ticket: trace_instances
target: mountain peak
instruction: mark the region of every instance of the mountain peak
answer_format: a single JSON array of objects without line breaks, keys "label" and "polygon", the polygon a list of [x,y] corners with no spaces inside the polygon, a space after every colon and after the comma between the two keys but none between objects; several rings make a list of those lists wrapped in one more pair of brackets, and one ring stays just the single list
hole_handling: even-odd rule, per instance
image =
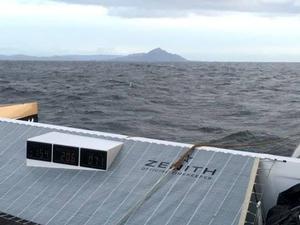
[{"label": "mountain peak", "polygon": [[176,54],[173,54],[166,51],[160,48],[156,48],[146,53],[141,53],[133,54],[123,57],[116,59],[118,61],[131,61],[150,62],[176,62],[187,61],[186,59]]},{"label": "mountain peak", "polygon": [[166,51],[158,47],[159,48],[156,48],[148,52],[148,54],[151,53],[166,53]]}]

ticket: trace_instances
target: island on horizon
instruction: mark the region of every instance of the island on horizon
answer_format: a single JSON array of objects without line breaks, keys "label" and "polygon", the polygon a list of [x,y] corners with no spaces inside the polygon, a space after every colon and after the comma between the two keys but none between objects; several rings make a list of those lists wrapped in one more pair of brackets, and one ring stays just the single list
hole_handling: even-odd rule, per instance
[{"label": "island on horizon", "polygon": [[160,48],[156,48],[146,53],[140,53],[130,54],[125,56],[117,55],[60,55],[41,57],[37,56],[23,55],[0,55],[0,60],[17,61],[109,61],[114,62],[112,61],[121,62],[184,62],[188,60],[181,56],[177,54],[170,53]]}]

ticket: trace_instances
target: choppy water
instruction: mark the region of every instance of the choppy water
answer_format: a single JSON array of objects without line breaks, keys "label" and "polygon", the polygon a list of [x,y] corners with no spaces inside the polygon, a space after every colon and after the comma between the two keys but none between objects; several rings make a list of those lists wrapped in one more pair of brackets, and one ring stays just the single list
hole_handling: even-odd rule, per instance
[{"label": "choppy water", "polygon": [[40,121],[42,122],[123,134],[192,143],[212,140],[221,143],[242,143],[252,145],[257,144],[260,146],[245,148],[249,151],[270,152],[274,154],[289,155],[300,141],[300,64],[292,63],[176,63],[152,64],[93,62],[0,62],[0,103],[11,103],[38,100],[40,107]]}]

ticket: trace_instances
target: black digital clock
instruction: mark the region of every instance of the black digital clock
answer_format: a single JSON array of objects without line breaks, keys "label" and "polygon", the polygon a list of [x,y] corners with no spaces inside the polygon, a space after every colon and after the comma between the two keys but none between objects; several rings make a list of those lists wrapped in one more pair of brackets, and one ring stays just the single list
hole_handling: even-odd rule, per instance
[{"label": "black digital clock", "polygon": [[79,148],[67,146],[59,145],[53,145],[53,162],[58,163],[72,165],[78,166],[79,158]]},{"label": "black digital clock", "polygon": [[47,143],[41,143],[37,142],[27,141],[27,158],[29,159],[45,161],[51,162],[51,155],[52,145]]},{"label": "black digital clock", "polygon": [[94,150],[85,148],[81,148],[80,151],[80,166],[82,167],[86,167],[105,170],[107,169],[107,153],[106,151]]}]

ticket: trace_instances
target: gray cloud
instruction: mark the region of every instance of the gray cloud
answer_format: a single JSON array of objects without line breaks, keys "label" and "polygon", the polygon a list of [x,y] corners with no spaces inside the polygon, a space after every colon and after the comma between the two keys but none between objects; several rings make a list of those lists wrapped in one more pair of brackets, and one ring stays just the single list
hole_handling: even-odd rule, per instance
[{"label": "gray cloud", "polygon": [[129,17],[181,17],[192,13],[197,14],[201,14],[221,12],[249,12],[273,15],[287,15],[300,13],[300,0],[52,0],[68,3],[91,5],[100,5],[109,8],[109,14],[114,16]]}]

